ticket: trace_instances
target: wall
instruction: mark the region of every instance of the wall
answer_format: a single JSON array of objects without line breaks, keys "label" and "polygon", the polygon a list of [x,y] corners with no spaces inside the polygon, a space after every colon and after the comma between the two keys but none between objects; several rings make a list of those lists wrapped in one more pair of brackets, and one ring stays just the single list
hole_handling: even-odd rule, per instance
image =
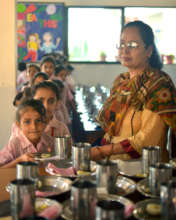
[{"label": "wall", "polygon": [[[0,48],[1,54],[0,77],[0,96],[1,104],[0,125],[1,123],[0,130],[1,137],[0,140],[0,148],[2,148],[7,142],[9,138],[11,128],[14,118],[14,108],[12,107],[12,103],[15,93],[16,66],[16,58],[15,23],[15,0],[1,0],[0,17],[0,25],[1,35]],[[124,71],[124,69],[121,65],[115,64],[103,65],[105,64],[94,64],[90,65],[80,64],[75,64],[74,76],[77,83],[80,83],[92,85],[96,85],[98,82],[106,86],[111,87],[113,81],[117,74]],[[176,0],[146,0],[145,2],[140,0],[132,0],[134,1],[126,0],[73,0],[51,0],[53,1],[45,0],[24,0],[20,2],[64,2],[68,6],[72,5],[97,6],[176,6]],[[165,69],[172,74],[173,78],[175,79],[174,75],[176,68],[175,64],[172,66],[166,66]]]},{"label": "wall", "polygon": [[[106,64],[108,65],[102,64],[75,64],[73,65],[75,69],[73,73],[73,76],[76,82],[80,84],[93,85],[97,85],[95,84],[99,83],[107,87],[111,88],[113,80],[117,77],[117,75],[127,70],[127,69],[119,64]],[[169,74],[176,86],[176,65],[164,65],[163,70]]]},{"label": "wall", "polygon": [[3,0],[5,1],[1,1],[0,14],[0,28],[1,32],[0,43],[1,58],[0,73],[0,98],[1,102],[0,121],[0,148],[4,146],[4,144],[8,142],[7,141],[9,137],[11,125],[12,125],[14,110],[12,106],[12,103],[13,97],[15,93],[15,77],[16,79],[15,70],[15,56],[16,58],[15,51],[15,1],[9,0]]}]

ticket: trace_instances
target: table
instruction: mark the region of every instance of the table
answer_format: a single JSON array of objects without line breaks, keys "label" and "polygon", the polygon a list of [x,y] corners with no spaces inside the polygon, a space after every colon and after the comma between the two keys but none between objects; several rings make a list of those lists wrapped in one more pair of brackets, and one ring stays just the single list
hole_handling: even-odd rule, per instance
[{"label": "table", "polygon": [[[0,168],[0,178],[1,176],[0,185],[0,202],[11,199],[9,194],[6,190],[5,188],[9,182],[16,178],[16,168]],[[148,198],[144,196],[137,191],[135,191],[135,192],[126,196],[125,197],[129,199],[135,203],[145,199],[147,199]],[[66,192],[62,197],[60,195],[57,199],[56,196],[54,199],[62,203],[64,201],[70,198],[70,192]],[[45,172],[44,168],[39,168],[39,174],[42,175],[50,175]],[[128,220],[135,220],[136,218],[132,216],[133,217],[128,218]],[[140,180],[136,178],[137,179],[132,179],[136,181],[136,182]],[[63,220],[63,218],[59,217],[58,220]],[[174,171],[174,176],[176,176]]]}]

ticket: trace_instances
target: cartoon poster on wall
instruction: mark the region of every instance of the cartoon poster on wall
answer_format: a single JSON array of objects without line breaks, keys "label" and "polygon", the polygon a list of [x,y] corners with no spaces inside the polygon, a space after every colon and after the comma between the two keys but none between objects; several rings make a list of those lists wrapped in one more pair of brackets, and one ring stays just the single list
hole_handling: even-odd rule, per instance
[{"label": "cartoon poster on wall", "polygon": [[49,3],[45,4],[33,3],[17,3],[17,32],[18,54],[18,62],[36,62],[40,61],[42,56],[49,53],[56,52],[63,52],[63,33],[64,11],[64,4],[57,4]]}]

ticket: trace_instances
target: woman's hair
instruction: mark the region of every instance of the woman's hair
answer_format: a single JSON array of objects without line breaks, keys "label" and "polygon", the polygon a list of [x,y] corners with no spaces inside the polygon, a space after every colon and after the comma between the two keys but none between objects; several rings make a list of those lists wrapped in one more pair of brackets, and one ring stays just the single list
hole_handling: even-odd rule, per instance
[{"label": "woman's hair", "polygon": [[54,75],[57,76],[58,76],[61,71],[64,70],[68,70],[62,65],[60,65],[55,68],[55,72]]},{"label": "woman's hair", "polygon": [[26,100],[24,100],[18,107],[16,113],[16,119],[19,123],[20,122],[21,116],[21,111],[25,109],[26,108],[30,107],[37,112],[38,112],[41,117],[43,123],[44,121],[45,123],[46,117],[46,112],[45,108],[40,100],[30,99]]},{"label": "woman's hair", "polygon": [[37,71],[40,72],[40,67],[38,65],[34,64],[30,64],[27,66],[28,68],[32,67],[36,68]]},{"label": "woman's hair", "polygon": [[38,89],[43,88],[49,89],[53,91],[56,95],[57,100],[61,99],[60,98],[59,91],[56,84],[54,82],[47,80],[49,81],[44,81],[37,84],[32,88],[32,96],[34,97]]},{"label": "woman's hair", "polygon": [[36,79],[36,78],[41,77],[43,77],[44,80],[48,80],[49,78],[47,74],[43,72],[39,72],[35,74],[31,81],[31,85],[33,85]]},{"label": "woman's hair", "polygon": [[127,28],[130,27],[135,27],[137,28],[142,39],[144,43],[146,48],[149,48],[147,47],[152,46],[152,54],[150,58],[149,59],[149,64],[154,68],[161,69],[163,65],[158,52],[154,41],[154,36],[152,28],[147,24],[141,21],[133,21],[128,23],[123,27],[122,32]]},{"label": "woman's hair", "polygon": [[55,61],[52,57],[48,56],[44,56],[41,61],[40,64],[40,68],[45,62],[49,62],[53,64],[55,68],[56,64],[55,66]]}]

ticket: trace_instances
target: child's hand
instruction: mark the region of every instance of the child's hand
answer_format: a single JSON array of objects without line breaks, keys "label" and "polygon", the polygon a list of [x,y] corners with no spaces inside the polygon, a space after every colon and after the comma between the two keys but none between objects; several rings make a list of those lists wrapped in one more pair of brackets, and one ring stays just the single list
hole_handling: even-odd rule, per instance
[{"label": "child's hand", "polygon": [[22,155],[23,156],[18,157],[18,162],[31,161],[33,162],[34,160],[35,162],[34,155],[30,153],[26,153]]}]

